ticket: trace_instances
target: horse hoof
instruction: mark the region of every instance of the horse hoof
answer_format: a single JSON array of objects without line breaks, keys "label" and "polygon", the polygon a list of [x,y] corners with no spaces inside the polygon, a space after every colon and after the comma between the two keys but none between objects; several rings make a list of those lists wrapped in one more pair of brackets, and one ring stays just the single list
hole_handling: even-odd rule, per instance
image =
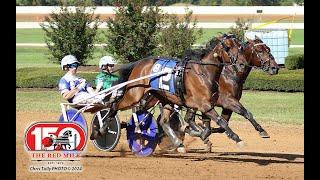
[{"label": "horse hoof", "polygon": [[263,132],[259,132],[260,137],[265,138],[270,138],[270,137],[266,131],[261,131]]},{"label": "horse hoof", "polygon": [[186,149],[185,149],[184,145],[179,145],[181,146],[177,147],[176,151],[179,153],[184,153],[182,154],[186,153]]},{"label": "horse hoof", "polygon": [[212,144],[209,140],[207,143],[208,144],[204,144],[206,145],[205,148],[204,147],[205,152],[210,153],[212,148]]},{"label": "horse hoof", "polygon": [[243,148],[245,145],[244,141],[240,141],[238,142],[237,143],[237,147],[239,148]]}]

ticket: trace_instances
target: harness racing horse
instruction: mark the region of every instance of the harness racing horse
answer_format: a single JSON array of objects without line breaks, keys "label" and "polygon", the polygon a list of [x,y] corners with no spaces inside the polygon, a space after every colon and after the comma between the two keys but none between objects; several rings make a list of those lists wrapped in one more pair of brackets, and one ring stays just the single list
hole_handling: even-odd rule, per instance
[{"label": "harness racing horse", "polygon": [[[222,112],[221,115],[225,120],[229,121],[233,111],[234,112],[244,117],[250,121],[250,122],[259,133],[261,137],[265,138],[269,138],[268,134],[256,121],[253,117],[252,113],[247,110],[239,101],[242,95],[243,85],[250,72],[253,67],[259,67],[270,75],[278,74],[279,67],[271,53],[269,47],[260,39],[256,36],[254,40],[248,40],[244,45],[233,35],[224,35],[224,38],[234,38],[237,43],[243,46],[245,56],[247,60],[248,64],[244,66],[239,66],[237,70],[242,69],[239,71],[235,70],[233,66],[224,66],[221,75],[219,79],[219,96],[217,101],[215,105],[222,108]],[[188,109],[186,116],[186,121],[192,125],[197,127],[194,122],[194,113],[195,113],[192,109]],[[218,128],[213,128],[211,133],[222,133],[226,131],[220,127]],[[198,130],[200,128],[194,128],[194,130]],[[206,122],[204,117],[204,123]]]},{"label": "harness racing horse", "polygon": [[[182,95],[173,94],[166,90],[152,88],[150,84],[150,79],[143,79],[127,85],[123,97],[113,107],[108,115],[110,117],[114,116],[118,110],[126,110],[138,104],[145,94],[149,93],[156,97],[161,103],[164,106],[161,118],[159,123],[164,131],[166,135],[168,135],[172,143],[176,147],[183,146],[181,140],[177,138],[177,137],[169,124],[169,119],[171,112],[171,107],[175,104],[197,110],[206,115],[212,120],[214,120],[219,126],[224,128],[228,137],[235,141],[239,146],[244,144],[237,134],[232,131],[228,125],[227,121],[220,117],[214,109],[214,104],[217,100],[218,82],[222,69],[225,65],[238,62],[246,63],[244,58],[237,58],[240,50],[235,46],[228,48],[226,43],[217,38],[212,38],[202,51],[202,56],[201,61],[185,61],[183,66],[178,66],[174,73],[182,73],[184,77],[182,85],[184,90]],[[121,69],[119,72],[123,79],[132,80],[149,74],[159,67],[153,66],[162,58],[156,57],[149,57],[129,64]],[[105,121],[103,127],[99,129],[99,133],[92,133],[95,135],[104,134],[107,126]],[[129,76],[125,78],[124,76]]]},{"label": "harness racing horse", "polygon": [[[250,64],[245,67],[245,71],[236,75],[231,71],[230,67],[226,66],[221,75],[219,81],[220,86],[219,89],[220,95],[216,104],[217,106],[222,107],[222,117],[228,121],[229,121],[233,111],[234,112],[244,117],[250,121],[250,122],[259,133],[262,138],[269,138],[268,134],[256,121],[253,117],[252,113],[247,110],[239,101],[242,95],[243,84],[251,71],[252,67],[257,67],[268,73],[269,75],[273,75],[278,74],[279,67],[271,53],[270,48],[259,38],[256,35],[254,40],[249,40],[245,43],[244,50],[247,59]],[[223,128],[214,129],[214,132],[224,133]]]}]

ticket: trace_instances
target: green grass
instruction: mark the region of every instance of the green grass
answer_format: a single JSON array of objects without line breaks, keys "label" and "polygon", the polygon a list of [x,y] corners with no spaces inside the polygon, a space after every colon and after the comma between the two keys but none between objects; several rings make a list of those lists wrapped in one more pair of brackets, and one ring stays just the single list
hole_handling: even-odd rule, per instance
[{"label": "green grass", "polygon": [[[49,62],[49,57],[47,53],[49,52],[47,48],[45,47],[16,47],[16,68],[31,67],[59,67],[59,65],[55,64],[50,61]],[[86,64],[91,65],[98,65],[99,59],[103,56],[107,53],[103,53],[103,49],[101,48],[96,48],[92,59],[89,59],[88,63]],[[304,52],[304,48],[289,48],[289,55],[293,54],[302,53]]]},{"label": "green grass", "polygon": [[[44,34],[42,30],[43,29],[16,29],[16,43],[44,43]],[[197,43],[195,44],[202,44],[208,42],[213,36],[217,35],[218,32],[226,32],[229,30],[227,29],[203,29],[203,36],[195,42]],[[303,45],[304,43],[304,30],[298,29],[294,29],[292,35],[292,43],[290,44],[299,45]],[[104,29],[100,29],[98,31],[100,32]]]},{"label": "green grass", "polygon": [[57,67],[60,65],[51,63],[48,59],[48,54],[47,56],[48,50],[49,49],[42,47],[32,47],[34,48],[26,47],[16,47],[16,68],[27,67]]},{"label": "green grass", "polygon": [[[272,92],[250,91],[245,91],[242,98],[240,101],[250,112],[252,112],[255,119],[260,122],[270,122],[268,121],[274,122],[292,124],[304,124],[304,93],[290,93]],[[236,114],[232,119],[236,119],[246,121],[245,119],[240,116]]]},{"label": "green grass", "polygon": [[[253,115],[258,122],[273,122],[291,124],[304,124],[304,93],[291,93],[271,92],[249,91],[244,91],[242,99],[240,101]],[[17,89],[16,92],[16,111],[19,112],[21,111],[26,112],[49,112],[60,113],[60,107],[58,103],[65,102],[62,98],[58,90],[41,90],[43,91],[36,90],[28,91]],[[242,117],[236,114],[232,115],[232,120],[248,121]],[[221,112],[220,108],[216,108],[219,113]]]},{"label": "green grass", "polygon": [[292,40],[291,44],[294,45],[304,45],[304,30],[302,29],[295,29],[297,30],[292,30],[292,33],[291,37],[292,35]]},{"label": "green grass", "polygon": [[39,28],[34,28],[36,29],[16,29],[16,43],[44,43],[44,32],[43,30]]},{"label": "green grass", "polygon": [[289,48],[288,56],[289,55],[300,54],[304,54],[304,48]]}]

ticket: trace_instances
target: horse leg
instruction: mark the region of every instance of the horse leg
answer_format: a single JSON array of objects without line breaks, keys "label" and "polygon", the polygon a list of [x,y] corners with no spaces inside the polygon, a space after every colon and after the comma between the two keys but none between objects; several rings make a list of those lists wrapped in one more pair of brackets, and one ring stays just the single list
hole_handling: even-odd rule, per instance
[{"label": "horse leg", "polygon": [[210,118],[204,114],[203,113],[203,117],[202,119],[204,127],[204,130],[201,134],[200,138],[204,141],[208,138],[211,133],[211,131]]},{"label": "horse leg", "polygon": [[[270,137],[266,131],[262,128],[260,124],[259,125],[253,117],[252,113],[247,110],[238,100],[232,97],[231,97],[224,99],[223,106],[224,108],[232,111],[244,117],[250,121],[250,122],[259,133],[262,138],[268,138]],[[229,119],[225,119],[228,121],[229,120],[232,112],[231,111],[229,118]]]},{"label": "horse leg", "polygon": [[172,111],[172,107],[168,104],[166,104],[161,110],[161,117],[159,123],[161,126],[163,130],[169,138],[172,143],[175,146],[173,147],[177,147],[177,151],[183,153],[185,153],[185,149],[183,145],[183,142],[178,138],[173,130],[170,126],[169,119],[170,119],[170,115]]},{"label": "horse leg", "polygon": [[195,122],[195,115],[196,111],[194,109],[188,108],[184,118],[185,122],[187,122],[191,128],[192,129],[186,128],[185,131],[192,136],[197,136],[199,137],[201,132],[203,131],[201,127],[198,126]]},{"label": "horse leg", "polygon": [[[229,121],[229,120],[232,114],[232,111],[228,109],[222,108],[222,112],[221,114],[222,118],[226,120],[228,123]],[[221,127],[217,127],[219,128],[212,128],[212,133],[224,133],[225,131],[226,130]]]},{"label": "horse leg", "polygon": [[215,121],[218,125],[225,129],[226,133],[228,137],[236,142],[239,147],[241,147],[245,144],[243,142],[236,133],[233,132],[228,125],[228,122],[220,116],[219,116],[217,112],[212,108],[212,109],[204,113],[206,115],[211,119]]},{"label": "horse leg", "polygon": [[201,138],[206,146],[206,152],[211,152],[212,143],[211,142],[209,139],[210,134],[212,133],[211,130],[211,126],[210,122],[211,120],[207,115],[203,114],[202,117],[203,124],[205,129],[204,130],[201,134],[200,138]]}]

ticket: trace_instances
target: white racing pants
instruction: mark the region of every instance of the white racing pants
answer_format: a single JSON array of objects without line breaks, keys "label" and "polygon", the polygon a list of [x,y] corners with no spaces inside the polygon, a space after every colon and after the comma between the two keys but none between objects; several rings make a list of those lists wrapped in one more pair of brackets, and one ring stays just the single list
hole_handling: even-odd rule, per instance
[{"label": "white racing pants", "polygon": [[[79,102],[80,104],[84,103],[82,104],[93,103],[98,103],[103,104],[103,100],[105,97],[105,95],[103,94],[97,95],[91,98],[87,99],[86,98],[92,95],[93,94],[91,94],[87,92],[80,92],[78,93],[77,93],[74,97],[72,101],[73,103],[75,102]],[[79,101],[83,99],[85,99],[87,100]]]}]

